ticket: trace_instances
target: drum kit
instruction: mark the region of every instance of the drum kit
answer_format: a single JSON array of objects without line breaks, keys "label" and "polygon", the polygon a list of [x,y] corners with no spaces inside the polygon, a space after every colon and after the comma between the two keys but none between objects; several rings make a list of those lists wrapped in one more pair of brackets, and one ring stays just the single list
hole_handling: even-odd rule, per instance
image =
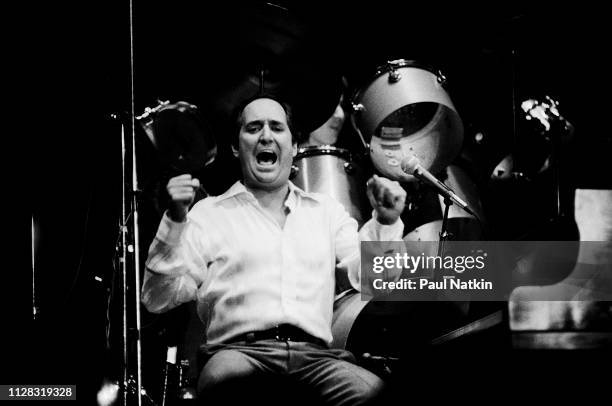
[{"label": "drum kit", "polygon": [[[366,195],[365,184],[371,169],[388,178],[400,182],[408,190],[418,188],[418,179],[402,169],[402,161],[416,157],[424,169],[435,174],[443,173],[450,187],[473,207],[479,207],[478,196],[474,185],[462,169],[451,164],[462,148],[464,128],[462,121],[445,88],[447,80],[443,73],[426,64],[399,58],[377,67],[368,82],[356,90],[348,102],[349,120],[363,150],[355,151],[331,145],[313,145],[300,148],[295,158],[291,179],[294,184],[306,191],[327,194],[336,199],[361,226],[371,217],[371,208]],[[197,108],[190,104],[161,102],[155,109],[148,109],[138,119],[147,136],[155,145],[166,141],[172,131],[163,129],[181,125],[195,133],[202,126],[199,121],[194,125],[184,124],[194,119]],[[334,347],[346,348],[350,333],[357,318],[367,304],[347,283],[338,282],[333,325]],[[157,148],[164,152],[165,162],[194,171],[209,164],[214,160],[213,139],[200,130],[202,141],[195,144],[202,159],[196,163],[193,152],[185,147],[189,144],[183,141],[185,154],[179,153],[180,148]],[[435,193],[419,204],[436,207],[437,218],[414,229],[405,236],[405,241],[438,241],[444,205],[443,199]],[[470,238],[475,235],[474,216],[453,206],[448,216],[460,226],[453,231],[460,233],[467,229]],[[202,148],[207,148],[208,153],[202,153]]]},{"label": "drum kit", "polygon": [[[400,183],[407,192],[403,241],[442,241],[448,238],[463,240],[482,240],[484,213],[477,188],[469,173],[456,160],[464,145],[464,124],[449,94],[447,76],[436,67],[416,60],[396,59],[371,67],[369,76],[351,84],[351,91],[344,94],[344,104],[354,148],[337,145],[310,145],[299,148],[294,160],[291,181],[305,191],[326,194],[336,199],[361,226],[371,217],[371,208],[366,195],[366,182],[373,172]],[[219,71],[234,67],[230,72],[216,72],[229,80],[214,80],[211,112],[225,125],[225,117],[241,101],[262,93],[280,94],[293,105],[297,125],[312,132],[337,103],[340,90],[327,68],[319,70],[319,60],[293,44],[293,36],[285,34],[284,41],[272,41],[279,33],[250,29],[247,50],[253,50],[248,64],[237,61],[221,64]],[[366,300],[345,281],[338,278],[332,323],[333,347],[351,350],[364,365],[381,374],[389,373],[391,364],[404,356],[413,346],[421,348],[457,329],[467,320],[465,303],[441,302],[410,302]],[[166,175],[184,173],[200,174],[209,167],[223,161],[223,146],[197,107],[191,103],[160,101],[156,107],[147,109],[137,118],[136,130],[143,133],[157,152],[158,161],[166,170]],[[414,171],[406,169],[405,161],[415,159],[420,167],[440,180],[472,209],[468,213],[432,188],[425,187]],[[203,325],[194,318],[182,344],[188,377],[197,376],[194,344],[200,342]],[[531,114],[534,123],[544,123],[549,117],[560,118],[553,101],[541,104],[533,103],[522,108]],[[508,164],[509,157],[495,169],[493,177],[503,178],[518,172]],[[127,328],[124,327],[123,352],[127,361]],[[541,172],[554,161],[537,162]],[[127,381],[128,362],[124,361],[124,386]],[[283,45],[282,49],[267,49],[271,43]],[[136,215],[132,216],[135,230],[138,230]],[[140,376],[137,375],[136,387],[140,390]],[[232,53],[243,56],[241,52],[232,49]],[[136,196],[137,184],[131,193]],[[140,358],[136,370],[140,373]],[[140,309],[137,297],[135,308]]]},{"label": "drum kit", "polygon": [[[364,187],[368,171],[365,166],[370,163],[379,174],[409,186],[417,182],[417,178],[400,167],[403,159],[416,158],[424,169],[436,174],[445,170],[458,154],[463,142],[463,124],[445,88],[446,78],[442,72],[422,63],[398,58],[378,67],[369,82],[355,91],[350,101],[350,122],[364,150],[357,152],[331,145],[319,145],[300,148],[294,160],[293,183],[307,191],[329,194],[338,200],[357,221],[360,226],[370,217],[371,212]],[[147,109],[137,119],[144,132],[159,153],[162,164],[173,169],[195,173],[214,161],[217,150],[216,142],[196,106],[184,102],[172,103],[160,101],[157,107]],[[250,84],[243,92],[252,92]],[[262,71],[260,89],[265,79]],[[364,162],[363,156],[369,156],[369,162]],[[233,100],[238,96],[233,94],[228,97]]]},{"label": "drum kit", "polygon": [[[446,170],[447,183],[464,199],[470,202],[470,207],[480,207],[475,186],[461,168],[450,165],[460,151],[463,141],[463,124],[445,88],[446,78],[441,72],[425,64],[399,58],[378,67],[368,82],[354,93],[349,104],[349,119],[366,154],[357,153],[328,145],[302,147],[295,158],[296,174],[292,181],[304,190],[331,195],[344,205],[348,213],[362,226],[372,215],[364,187],[368,174],[364,167],[368,157],[375,170],[383,176],[401,182],[409,191],[416,187],[417,179],[403,170],[401,166],[403,160],[416,157],[425,169],[436,174]],[[359,333],[355,323],[372,310],[372,304],[362,300],[360,294],[353,290],[343,274],[337,273],[337,291],[332,328],[334,339],[332,346],[339,348],[349,348],[350,338]],[[404,237],[405,241],[438,241],[441,229],[444,203],[437,193],[427,195],[428,199],[419,198],[419,204],[436,208],[438,216],[414,229]],[[447,216],[452,218],[450,226],[453,233],[467,239],[473,238],[481,232],[481,225],[473,216],[452,206]],[[395,308],[389,311],[399,317]]]},{"label": "drum kit", "polygon": [[[343,205],[360,227],[371,217],[371,208],[366,195],[365,184],[372,171],[399,182],[408,193],[407,198],[404,241],[442,241],[448,238],[464,240],[481,240],[483,236],[483,211],[478,190],[468,171],[455,161],[463,145],[465,127],[446,89],[447,80],[442,72],[422,63],[399,58],[378,67],[368,81],[354,91],[348,102],[348,116],[359,147],[356,151],[334,145],[312,145],[300,147],[294,159],[291,179],[294,184],[306,191],[330,195]],[[389,363],[401,356],[396,350],[405,347],[407,342],[418,344],[418,340],[433,341],[466,320],[469,303],[405,303],[364,300],[337,272],[337,285],[332,326],[333,339],[332,347],[349,349],[358,355],[363,363],[378,364],[371,368],[383,373],[390,370]],[[175,103],[161,102],[156,108],[147,110],[137,118],[146,135],[161,154],[162,162],[174,169],[195,173],[215,160],[216,142],[209,129],[201,120],[196,106],[184,102]],[[467,211],[449,201],[448,197],[433,188],[422,187],[422,182],[401,163],[415,158],[423,170],[432,173],[471,208]],[[392,350],[371,345],[377,333],[384,334]],[[423,327],[419,333],[408,335],[401,326],[418,325]],[[537,112],[553,104],[550,100],[548,104],[536,104]],[[187,137],[172,139],[172,133],[188,133]],[[540,123],[541,115],[531,114]],[[531,105],[529,111],[533,113],[536,109]]]},{"label": "drum kit", "polygon": [[[450,238],[461,240],[483,240],[484,213],[475,180],[456,160],[463,146],[464,125],[446,89],[447,80],[442,72],[422,63],[400,59],[378,66],[369,80],[354,91],[348,102],[348,116],[358,147],[354,150],[332,145],[310,145],[299,148],[293,162],[291,181],[305,191],[326,194],[337,200],[357,222],[360,228],[371,216],[371,208],[367,198],[365,184],[372,172],[399,182],[407,192],[403,240],[407,242],[439,241],[438,254],[443,240]],[[468,302],[409,302],[367,300],[352,288],[345,275],[336,271],[336,294],[332,322],[333,348],[347,349],[354,353],[362,364],[379,375],[391,375],[393,366],[411,349],[449,340],[471,331],[503,324],[503,311],[496,308],[476,321],[469,318],[480,313]],[[187,103],[160,102],[156,108],[148,109],[137,119],[141,128],[160,154],[160,161],[174,171],[197,173],[215,161],[217,142],[195,106]],[[403,163],[415,158],[422,169],[433,174],[469,206],[470,211],[452,204],[448,197],[433,188],[424,187],[416,173],[408,171]],[[557,118],[556,104],[551,99],[542,104],[534,102],[523,109],[538,123],[549,124],[542,116]],[[194,359],[187,354],[184,360],[192,378],[198,374],[193,367]],[[191,333],[185,340],[188,351],[198,334]],[[492,178],[502,172],[497,167]],[[201,329],[203,325],[196,321],[196,328]]]},{"label": "drum kit", "polygon": [[[442,73],[424,64],[399,58],[378,67],[370,81],[355,92],[350,101],[350,122],[375,170],[385,177],[406,184],[415,183],[418,179],[402,170],[401,161],[415,156],[424,168],[435,174],[445,169],[458,154],[463,142],[463,124],[445,88],[446,78]],[[293,182],[304,190],[329,194],[336,198],[358,222],[360,226],[370,217],[371,210],[364,191],[366,173],[363,162],[359,160],[363,154],[328,145],[301,147],[295,159],[297,170]]]}]

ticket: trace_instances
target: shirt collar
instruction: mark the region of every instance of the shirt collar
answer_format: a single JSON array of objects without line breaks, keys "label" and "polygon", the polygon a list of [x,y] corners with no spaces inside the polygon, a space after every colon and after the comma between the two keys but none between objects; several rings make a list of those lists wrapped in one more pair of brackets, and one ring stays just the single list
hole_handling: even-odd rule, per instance
[{"label": "shirt collar", "polygon": [[[290,181],[288,182],[289,190],[289,196],[285,202],[285,206],[292,210],[295,208],[298,196],[311,199],[316,201],[320,201],[320,197],[317,194],[306,192]],[[241,181],[237,181],[224,193],[217,198],[221,201],[237,196],[242,195],[250,199],[255,199],[252,193],[248,191]]]},{"label": "shirt collar", "polygon": [[221,201],[228,199],[241,194],[246,194],[252,196],[252,195],[240,181],[237,181],[224,193],[222,195],[218,196],[218,200]]}]

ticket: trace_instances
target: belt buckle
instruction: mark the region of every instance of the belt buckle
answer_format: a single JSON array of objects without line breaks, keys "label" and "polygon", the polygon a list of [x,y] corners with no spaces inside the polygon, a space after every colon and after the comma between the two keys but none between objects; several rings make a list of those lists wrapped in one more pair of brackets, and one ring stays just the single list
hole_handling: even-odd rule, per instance
[{"label": "belt buckle", "polygon": [[289,335],[285,330],[282,325],[278,325],[274,327],[275,335],[275,339],[278,341],[291,341],[291,339]]}]

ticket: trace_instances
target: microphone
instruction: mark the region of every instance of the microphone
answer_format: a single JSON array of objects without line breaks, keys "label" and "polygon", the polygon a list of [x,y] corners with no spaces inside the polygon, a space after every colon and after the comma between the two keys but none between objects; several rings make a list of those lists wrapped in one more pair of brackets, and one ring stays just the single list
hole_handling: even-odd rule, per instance
[{"label": "microphone", "polygon": [[441,196],[452,201],[464,210],[470,214],[477,216],[469,207],[467,203],[462,199],[450,188],[421,166],[417,157],[413,155],[412,156],[403,158],[401,162],[401,169],[406,173],[414,176],[420,180],[434,187]]}]

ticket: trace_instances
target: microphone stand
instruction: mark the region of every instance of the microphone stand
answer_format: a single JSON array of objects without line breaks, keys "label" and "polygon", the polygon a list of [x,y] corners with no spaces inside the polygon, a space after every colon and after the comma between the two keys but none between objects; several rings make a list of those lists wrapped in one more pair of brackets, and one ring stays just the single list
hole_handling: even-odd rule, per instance
[{"label": "microphone stand", "polygon": [[443,253],[445,241],[449,239],[453,235],[447,231],[449,210],[452,204],[452,200],[448,197],[444,197],[445,208],[439,235],[438,254],[437,252],[438,257],[441,257]]},{"label": "microphone stand", "polygon": [[[120,227],[121,236],[120,243],[121,284],[122,312],[122,359],[121,366],[122,374],[119,386],[120,404],[124,406],[136,404],[142,406],[143,397],[147,400],[151,400],[142,387],[141,331],[140,294],[140,245],[138,199],[140,191],[138,187],[135,118],[134,67],[134,42],[133,23],[134,17],[133,0],[129,0],[129,92],[129,102],[130,106],[127,120],[120,119],[121,129],[122,205]],[[130,357],[130,350],[135,352],[135,362]],[[132,401],[133,396],[137,397],[137,402]],[[119,118],[114,114],[115,119]],[[127,297],[131,294],[132,298]]]},{"label": "microphone stand", "polygon": [[[120,227],[121,236],[120,240],[121,288],[122,326],[122,375],[119,387],[121,398],[121,405],[133,404],[130,400],[129,394],[137,396],[139,406],[142,406],[142,395],[147,396],[141,385],[142,367],[140,333],[141,320],[140,307],[140,254],[138,202],[139,193],[137,175],[136,144],[134,122],[134,115],[130,113],[130,131],[126,131],[126,124],[121,122],[122,205]],[[135,364],[134,366],[128,352],[135,347]],[[127,145],[130,145],[130,159],[127,158],[128,154]],[[130,314],[132,309],[135,314]],[[133,297],[129,298],[130,293]]]}]

